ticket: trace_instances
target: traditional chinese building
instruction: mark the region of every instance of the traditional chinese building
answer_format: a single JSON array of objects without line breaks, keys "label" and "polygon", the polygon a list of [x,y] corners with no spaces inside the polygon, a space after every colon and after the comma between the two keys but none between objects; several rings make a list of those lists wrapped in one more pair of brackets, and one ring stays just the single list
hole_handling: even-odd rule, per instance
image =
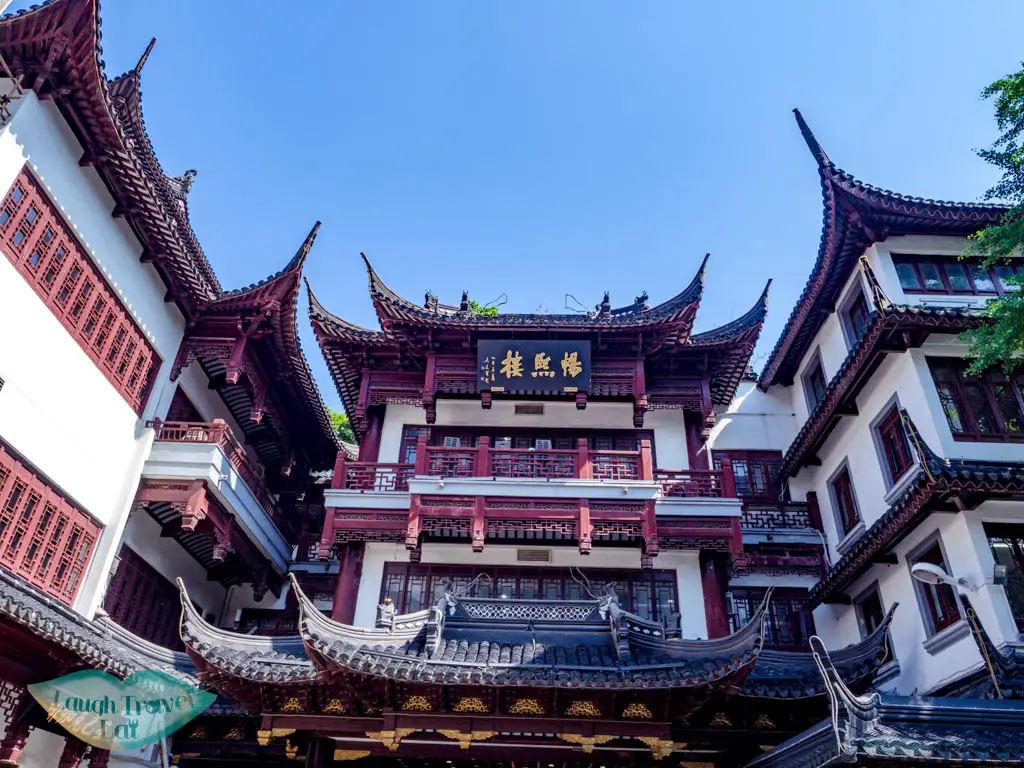
[{"label": "traditional chinese building", "polygon": [[[110,80],[101,61],[99,8],[95,0],[53,0],[0,20],[0,324],[14,331],[0,335],[0,767],[281,765],[640,766],[1019,764],[1024,620],[1020,382],[1001,373],[967,374],[956,332],[980,325],[984,298],[1012,291],[1017,262],[987,268],[956,260],[967,236],[1004,215],[1003,207],[913,199],[865,185],[835,167],[798,114],[799,127],[815,159],[824,197],[823,241],[808,284],[759,377],[749,367],[767,309],[767,286],[748,311],[719,329],[694,327],[710,261],[693,262],[677,290],[615,308],[607,294],[589,313],[515,314],[480,311],[467,294],[456,304],[403,299],[365,261],[377,329],[343,321],[300,285],[320,225],[316,223],[277,273],[239,290],[224,290],[190,226],[189,193],[197,174],[165,172],[146,133],[140,87],[152,42],[131,71]],[[120,677],[155,668],[219,694],[218,703],[160,747],[117,753],[91,749],[47,717],[25,686],[89,667]],[[303,302],[359,445],[339,444],[298,340]]]}]

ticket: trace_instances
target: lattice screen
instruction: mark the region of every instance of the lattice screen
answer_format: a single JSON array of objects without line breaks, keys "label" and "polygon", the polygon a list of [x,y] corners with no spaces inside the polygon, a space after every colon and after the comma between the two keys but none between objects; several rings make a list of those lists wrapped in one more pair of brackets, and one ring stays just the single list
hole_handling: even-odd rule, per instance
[{"label": "lattice screen", "polygon": [[56,491],[43,479],[0,444],[0,563],[24,579],[63,602],[71,604],[76,594],[102,528],[98,523]]},{"label": "lattice screen", "polygon": [[0,236],[5,254],[107,378],[137,413],[141,413],[161,361],[130,313],[110,286],[26,165],[0,205]]}]

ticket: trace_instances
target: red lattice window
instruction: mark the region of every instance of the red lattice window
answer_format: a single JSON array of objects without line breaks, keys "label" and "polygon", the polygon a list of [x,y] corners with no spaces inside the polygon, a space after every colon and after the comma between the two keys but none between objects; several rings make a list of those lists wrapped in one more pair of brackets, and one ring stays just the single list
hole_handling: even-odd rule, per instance
[{"label": "red lattice window", "polygon": [[155,350],[74,235],[26,165],[0,205],[0,239],[3,251],[102,372],[137,413],[141,413],[161,361]]},{"label": "red lattice window", "polygon": [[0,444],[0,564],[43,591],[68,604],[74,600],[99,536],[101,526],[52,487],[29,467]]},{"label": "red lattice window", "polygon": [[113,621],[137,635],[158,645],[180,651],[181,646],[178,630],[178,621],[180,613],[179,593],[174,584],[160,574],[141,557],[127,546],[123,546],[120,553],[120,562],[106,594],[104,608]]}]

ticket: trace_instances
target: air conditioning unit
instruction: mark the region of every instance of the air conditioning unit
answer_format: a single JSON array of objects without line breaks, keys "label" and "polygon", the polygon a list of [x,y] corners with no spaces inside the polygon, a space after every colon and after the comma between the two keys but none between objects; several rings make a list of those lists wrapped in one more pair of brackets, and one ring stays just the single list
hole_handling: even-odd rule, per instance
[{"label": "air conditioning unit", "polygon": [[517,562],[543,563],[551,563],[551,549],[517,549]]},{"label": "air conditioning unit", "polygon": [[523,403],[521,404],[516,404],[514,411],[516,415],[544,415],[544,404],[540,403]]},{"label": "air conditioning unit", "polygon": [[500,438],[495,440],[494,445],[495,448],[504,449],[512,449],[512,439],[507,437],[505,438]]}]

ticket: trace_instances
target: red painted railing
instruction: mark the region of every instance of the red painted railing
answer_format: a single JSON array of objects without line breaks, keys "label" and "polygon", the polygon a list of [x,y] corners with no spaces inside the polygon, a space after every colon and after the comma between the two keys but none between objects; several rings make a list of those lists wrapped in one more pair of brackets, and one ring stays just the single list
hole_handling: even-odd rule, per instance
[{"label": "red painted railing", "polygon": [[580,439],[576,450],[548,450],[493,448],[485,436],[476,447],[448,447],[427,445],[425,436],[417,442],[416,464],[395,464],[350,462],[341,454],[336,464],[331,488],[364,491],[409,491],[408,479],[417,476],[452,478],[492,477],[503,478],[595,479],[613,481],[646,480],[660,483],[663,495],[669,497],[705,497],[736,498],[736,493],[731,469],[715,470],[657,470],[653,468],[650,441],[643,440],[639,451],[590,451],[586,439]]},{"label": "red painted railing", "polygon": [[277,520],[277,506],[274,498],[267,487],[262,466],[250,461],[243,446],[235,437],[225,421],[216,418],[212,423],[194,422],[163,422],[158,419],[149,424],[156,432],[156,440],[162,442],[213,444],[221,448],[229,462],[266,512],[273,519]]},{"label": "red painted railing", "polygon": [[735,498],[736,494],[733,476],[729,465],[723,465],[723,470],[655,470],[653,478],[661,484],[662,496],[672,498],[703,497]]},{"label": "red painted railing", "polygon": [[408,481],[414,472],[414,464],[398,464],[351,462],[342,459],[336,465],[334,487],[338,489],[368,491],[408,491]]}]

